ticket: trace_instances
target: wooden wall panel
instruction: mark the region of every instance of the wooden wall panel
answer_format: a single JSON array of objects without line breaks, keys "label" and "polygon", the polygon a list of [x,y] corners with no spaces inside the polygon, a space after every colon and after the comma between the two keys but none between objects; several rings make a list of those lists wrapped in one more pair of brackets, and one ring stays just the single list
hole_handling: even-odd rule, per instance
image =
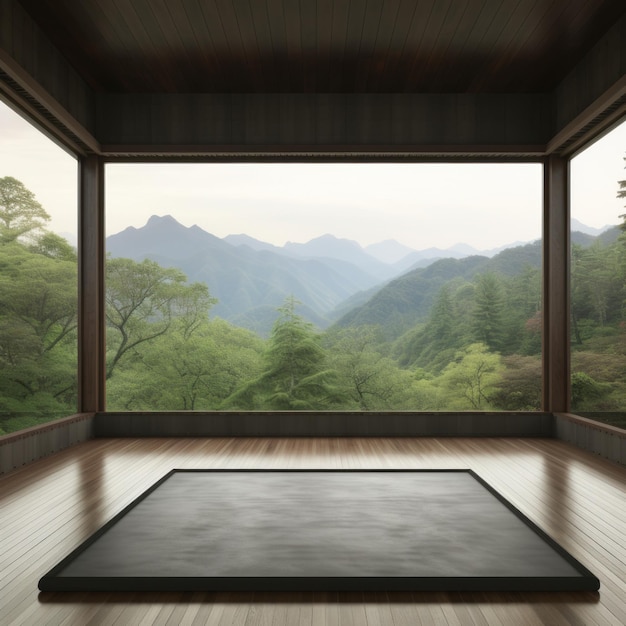
[{"label": "wooden wall panel", "polygon": [[230,146],[234,149],[259,148],[270,146],[304,150],[325,145],[340,150],[345,147],[394,146],[401,151],[417,146],[440,146],[444,152],[452,147],[471,153],[482,150],[486,146],[498,146],[523,153],[541,153],[553,130],[553,117],[550,97],[544,94],[508,95],[438,94],[195,94],[99,94],[97,108],[97,135],[105,152],[172,150],[195,148],[209,152],[217,146]]},{"label": "wooden wall panel", "polygon": [[623,16],[593,48],[575,68],[568,74],[555,91],[556,128],[555,134],[581,114],[606,92],[626,76],[626,16]]},{"label": "wooden wall panel", "polygon": [[77,414],[72,416],[56,420],[11,434],[0,437],[0,475],[11,471],[60,451],[73,445],[84,442],[92,438],[94,434],[94,414]]},{"label": "wooden wall panel", "polygon": [[[95,129],[95,101],[93,93],[84,81],[53,45],[16,0],[0,0],[0,68],[29,92],[35,88],[40,92],[32,95],[39,96],[44,91],[55,101],[80,125],[91,134]],[[79,128],[72,128],[73,132],[78,132]]]},{"label": "wooden wall panel", "polygon": [[553,437],[554,419],[550,413],[522,413],[503,412],[482,413],[464,412],[458,413],[362,412],[140,412],[109,412],[96,414],[95,437],[332,437],[516,437]]},{"label": "wooden wall panel", "polygon": [[556,438],[574,445],[582,449],[619,464],[626,465],[626,431],[582,417],[565,413],[556,413],[554,417],[555,421],[555,434]]}]

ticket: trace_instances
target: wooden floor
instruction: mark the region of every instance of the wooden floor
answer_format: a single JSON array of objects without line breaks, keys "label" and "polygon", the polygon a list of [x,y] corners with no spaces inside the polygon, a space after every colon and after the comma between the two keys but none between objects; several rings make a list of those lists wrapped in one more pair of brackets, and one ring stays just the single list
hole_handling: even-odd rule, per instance
[{"label": "wooden floor", "polygon": [[[0,624],[48,624],[131,624],[338,625],[501,624],[626,624],[626,469],[554,440],[516,439],[114,439],[88,441],[0,478]],[[260,594],[256,593],[134,594],[38,593],[37,581],[53,565],[165,473],[174,468],[472,468],[601,579],[600,593],[493,593],[338,594],[334,593]]]}]

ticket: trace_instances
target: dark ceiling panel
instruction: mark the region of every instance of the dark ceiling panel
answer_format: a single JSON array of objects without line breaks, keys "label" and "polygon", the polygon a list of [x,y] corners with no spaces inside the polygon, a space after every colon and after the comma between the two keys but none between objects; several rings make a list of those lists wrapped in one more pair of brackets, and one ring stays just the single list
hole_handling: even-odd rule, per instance
[{"label": "dark ceiling panel", "polygon": [[309,0],[298,2],[287,0],[80,0],[19,0],[59,49],[96,92],[166,93],[181,92],[210,93],[236,92],[435,93],[446,92],[467,93],[539,92],[552,90],[571,68],[626,9],[625,0]]}]

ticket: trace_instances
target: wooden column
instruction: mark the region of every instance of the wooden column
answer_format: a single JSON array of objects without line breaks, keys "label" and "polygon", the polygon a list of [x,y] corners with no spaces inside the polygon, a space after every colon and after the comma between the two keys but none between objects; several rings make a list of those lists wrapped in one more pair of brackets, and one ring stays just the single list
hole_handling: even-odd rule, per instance
[{"label": "wooden column", "polygon": [[548,156],[544,162],[543,252],[543,410],[553,412],[568,412],[570,405],[570,313],[569,307],[570,263],[570,213],[569,190],[569,159],[557,156]]},{"label": "wooden column", "polygon": [[105,410],[105,333],[104,288],[105,234],[104,223],[104,167],[101,157],[93,155],[82,158],[79,165],[79,240],[78,244],[79,268],[79,381],[78,408],[79,412],[93,412]]}]

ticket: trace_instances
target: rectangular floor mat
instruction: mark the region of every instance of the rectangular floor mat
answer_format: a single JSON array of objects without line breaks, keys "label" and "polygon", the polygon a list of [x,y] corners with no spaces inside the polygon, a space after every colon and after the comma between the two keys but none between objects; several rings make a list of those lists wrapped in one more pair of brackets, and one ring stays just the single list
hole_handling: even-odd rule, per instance
[{"label": "rectangular floor mat", "polygon": [[288,470],[173,470],[139,497],[43,577],[38,584],[42,591],[322,591],[596,591],[600,586],[597,578],[471,470]]}]

